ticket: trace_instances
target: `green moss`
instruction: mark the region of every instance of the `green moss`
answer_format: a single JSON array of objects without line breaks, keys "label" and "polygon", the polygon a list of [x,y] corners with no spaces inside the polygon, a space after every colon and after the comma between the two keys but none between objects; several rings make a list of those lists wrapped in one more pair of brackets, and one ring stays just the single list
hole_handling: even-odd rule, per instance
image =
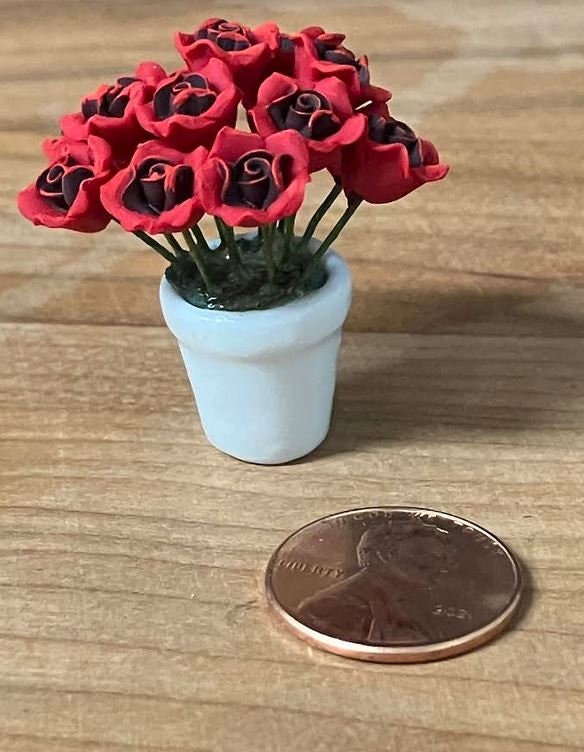
[{"label": "green moss", "polygon": [[323,262],[316,264],[306,273],[313,255],[309,250],[298,248],[296,240],[286,260],[283,235],[277,233],[274,239],[273,251],[276,270],[274,281],[270,282],[259,236],[238,238],[237,242],[241,263],[230,256],[224,246],[205,254],[205,264],[209,278],[212,282],[212,290],[208,290],[202,280],[193,260],[189,254],[183,253],[166,269],[166,278],[178,294],[187,302],[200,308],[235,311],[262,310],[280,306],[299,298],[323,286],[328,278]]}]

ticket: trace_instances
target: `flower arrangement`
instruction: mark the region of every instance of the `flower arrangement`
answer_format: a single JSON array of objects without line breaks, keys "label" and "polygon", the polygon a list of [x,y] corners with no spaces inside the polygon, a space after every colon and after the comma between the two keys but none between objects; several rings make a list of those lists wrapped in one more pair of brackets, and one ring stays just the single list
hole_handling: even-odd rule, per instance
[{"label": "flower arrangement", "polygon": [[[326,283],[324,255],[363,200],[377,205],[395,201],[427,182],[442,179],[448,171],[431,142],[418,138],[411,128],[389,115],[390,91],[371,85],[367,57],[357,58],[344,44],[344,36],[311,26],[296,34],[285,34],[272,22],[253,29],[238,23],[212,17],[191,33],[177,33],[174,41],[185,66],[170,74],[154,62],[141,62],[134,72],[83,97],[79,111],[61,118],[61,136],[43,143],[49,166],[18,196],[19,211],[35,224],[84,232],[101,232],[112,219],[167,259],[166,279],[184,300],[198,307],[240,311],[275,307],[305,295]],[[295,234],[295,219],[313,172],[328,170],[333,186],[301,234]],[[327,237],[317,246],[312,238],[322,218],[342,193],[347,207]],[[206,213],[215,219],[220,243],[209,243],[198,224]],[[234,128],[241,106],[247,115],[249,132]],[[235,234],[235,227],[258,228],[255,233]]]}]

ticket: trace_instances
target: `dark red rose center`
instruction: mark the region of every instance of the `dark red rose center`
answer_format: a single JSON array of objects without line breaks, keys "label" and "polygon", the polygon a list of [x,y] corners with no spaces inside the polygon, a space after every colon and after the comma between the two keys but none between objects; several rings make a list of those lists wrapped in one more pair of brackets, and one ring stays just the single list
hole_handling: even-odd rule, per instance
[{"label": "dark red rose center", "polygon": [[243,155],[238,161],[231,165],[224,162],[220,163],[224,174],[224,185],[222,195],[222,199],[224,203],[235,206],[248,206],[255,209],[266,209],[291,182],[291,174],[292,158],[287,155],[274,156],[265,150],[256,150]]},{"label": "dark red rose center", "polygon": [[123,117],[127,105],[129,101],[129,95],[128,88],[139,79],[132,77],[121,77],[99,97],[88,96],[81,104],[81,111],[86,120],[95,115],[100,115],[108,117],[119,118]]},{"label": "dark red rose center", "polygon": [[285,98],[272,103],[268,108],[271,118],[280,130],[291,129],[298,131],[303,137],[315,140],[323,140],[340,130],[341,124],[327,98],[316,90],[296,92]]},{"label": "dark red rose center", "polygon": [[370,81],[370,76],[368,67],[365,58],[357,59],[354,53],[343,45],[345,34],[325,33],[317,37],[314,41],[316,52],[319,59],[328,62],[344,65],[349,65],[353,67],[357,70],[362,85],[369,85]]},{"label": "dark red rose center", "polygon": [[342,44],[345,38],[343,34],[326,33],[317,37],[314,42],[318,57],[320,59],[339,64],[348,64],[356,67],[358,64],[354,53]]},{"label": "dark red rose center", "polygon": [[153,104],[156,117],[161,120],[176,114],[192,116],[198,116],[210,109],[216,101],[218,94],[203,75],[196,73],[179,74],[172,80],[159,87],[154,95]]},{"label": "dark red rose center", "polygon": [[122,199],[123,204],[130,210],[143,214],[159,215],[163,212],[170,210],[181,203],[193,197],[194,189],[194,171],[190,166],[181,164],[175,165],[163,159],[152,157],[143,161],[137,168],[133,179],[124,192]]},{"label": "dark red rose center", "polygon": [[242,25],[236,22],[231,22],[221,19],[202,29],[197,33],[196,39],[207,39],[215,43],[222,49],[228,52],[234,52],[246,49],[253,45],[255,42],[249,30]]},{"label": "dark red rose center", "polygon": [[291,36],[280,32],[278,40],[278,44],[280,52],[286,55],[294,55],[295,47],[294,41]]},{"label": "dark red rose center", "polygon": [[81,185],[84,180],[94,177],[94,170],[88,166],[76,164],[70,158],[64,162],[53,164],[40,175],[35,183],[39,195],[46,199],[51,206],[65,212],[70,208],[77,196]]},{"label": "dark red rose center", "polygon": [[380,144],[390,144],[397,143],[402,144],[407,148],[410,167],[418,167],[422,165],[422,160],[419,140],[412,129],[405,123],[398,121],[391,117],[387,119],[377,115],[369,115],[369,138],[373,141]]}]

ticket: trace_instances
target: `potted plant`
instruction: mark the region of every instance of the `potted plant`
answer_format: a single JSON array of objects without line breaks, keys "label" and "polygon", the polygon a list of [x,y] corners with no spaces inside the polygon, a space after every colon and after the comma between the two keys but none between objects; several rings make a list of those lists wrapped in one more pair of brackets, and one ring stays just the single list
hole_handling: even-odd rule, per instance
[{"label": "potted plant", "polygon": [[[159,288],[164,319],[178,341],[206,435],[220,450],[246,461],[269,464],[286,462],[307,454],[322,442],[329,428],[341,330],[351,302],[351,279],[346,263],[331,247],[362,201],[381,203],[396,201],[424,183],[441,179],[447,172],[434,147],[389,114],[389,91],[370,84],[367,58],[358,58],[343,45],[344,37],[313,26],[293,35],[283,34],[273,22],[254,29],[217,18],[206,20],[192,33],[176,33],[176,46],[184,61],[183,67],[169,74],[157,63],[143,62],[130,74],[83,97],[79,111],[61,118],[61,136],[43,143],[49,163],[37,179],[18,195],[20,213],[37,225],[98,233],[113,219],[169,262]],[[297,231],[295,219],[312,172],[328,170],[332,188],[304,229]],[[347,206],[342,215],[322,242],[314,238],[320,221],[342,193]],[[205,214],[214,217],[218,237],[207,240],[198,224]],[[250,131],[235,129],[239,111],[245,111]]]}]

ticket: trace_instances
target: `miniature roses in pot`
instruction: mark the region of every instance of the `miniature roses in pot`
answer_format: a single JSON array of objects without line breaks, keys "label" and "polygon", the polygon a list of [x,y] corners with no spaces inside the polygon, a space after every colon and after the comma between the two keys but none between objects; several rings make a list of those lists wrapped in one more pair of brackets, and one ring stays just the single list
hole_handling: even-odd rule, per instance
[{"label": "miniature roses in pot", "polygon": [[296,213],[302,204],[306,185],[309,181],[308,152],[302,136],[290,130],[263,137],[258,134],[246,133],[226,127],[219,133],[206,162],[197,174],[197,189],[205,210],[232,226],[252,227],[272,223]]},{"label": "miniature roses in pot", "polygon": [[[170,74],[154,62],[140,63],[132,75],[122,76],[84,97],[78,111],[61,118],[63,136],[45,143],[49,164],[19,196],[19,210],[35,224],[88,232],[100,231],[112,219],[165,260],[160,300],[167,323],[177,337],[208,439],[228,454],[253,462],[282,462],[302,456],[324,439],[329,427],[341,326],[350,305],[351,274],[332,246],[363,201],[384,203],[396,200],[426,182],[440,179],[448,172],[431,143],[418,138],[409,127],[391,117],[386,105],[390,92],[371,84],[367,57],[358,57],[345,45],[344,35],[309,26],[298,33],[282,33],[274,22],[256,27],[212,17],[187,34],[177,32],[176,45],[186,64]],[[312,172],[325,169],[334,177],[327,194],[315,202],[311,217],[298,216]],[[251,132],[235,130],[240,102]],[[324,231],[326,213],[335,205],[338,210]],[[253,232],[239,233],[237,227],[257,228]],[[215,224],[217,238],[206,235]]]},{"label": "miniature roses in pot", "polygon": [[19,193],[18,208],[25,217],[37,225],[88,232],[102,231],[110,221],[110,216],[104,208],[100,198],[100,188],[111,175],[112,165],[111,149],[104,140],[96,136],[89,136],[86,142],[64,138],[49,140],[45,143],[45,150],[51,163],[39,176],[36,181]]},{"label": "miniature roses in pot", "polygon": [[240,95],[228,66],[220,60],[212,59],[197,72],[186,70],[176,72],[162,79],[152,94],[144,91],[136,108],[137,118],[144,130],[182,150],[187,150],[200,145],[210,145],[218,131],[225,125],[235,126]]},{"label": "miniature roses in pot", "polygon": [[361,137],[366,127],[366,117],[354,111],[345,85],[340,79],[332,77],[316,82],[302,82],[276,72],[263,83],[258,92],[257,105],[249,111],[258,134],[265,136],[290,129],[297,131],[305,140],[310,156],[310,171],[314,172],[324,168],[334,169],[340,162],[341,148],[353,143]]},{"label": "miniature roses in pot", "polygon": [[196,176],[207,156],[207,150],[201,146],[191,153],[184,153],[166,146],[156,141],[150,141],[140,145],[126,168],[120,171],[102,188],[102,200],[105,207],[124,229],[133,232],[140,231],[152,234],[178,232],[192,226],[200,220],[204,212],[196,190]]}]

